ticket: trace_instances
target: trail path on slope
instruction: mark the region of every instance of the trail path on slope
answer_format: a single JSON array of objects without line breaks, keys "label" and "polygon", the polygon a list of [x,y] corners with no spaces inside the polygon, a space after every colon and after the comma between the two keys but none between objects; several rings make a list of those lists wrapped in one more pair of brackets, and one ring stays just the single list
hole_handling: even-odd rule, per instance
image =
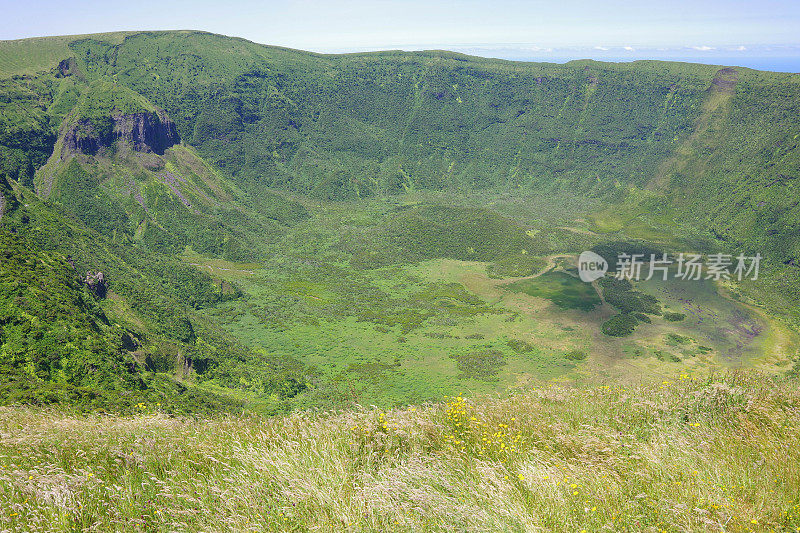
[{"label": "trail path on slope", "polygon": [[591,230],[583,228],[572,227],[568,226],[557,226],[558,229],[562,229],[568,231],[579,234],[591,236],[597,236],[598,234]]},{"label": "trail path on slope", "polygon": [[534,279],[551,271],[557,266],[557,259],[567,259],[577,257],[575,254],[556,254],[548,256],[544,258],[547,262],[547,265],[543,269],[536,273],[531,275],[518,277],[509,277],[493,280],[499,284],[509,283],[523,280]]},{"label": "trail path on slope", "polygon": [[556,254],[554,255],[546,256],[547,265],[537,273],[528,276],[512,277],[507,277],[496,279],[488,277],[486,274],[476,272],[464,274],[460,280],[468,290],[480,295],[497,299],[492,303],[497,303],[503,299],[503,292],[499,289],[503,285],[517,281],[535,279],[553,270],[557,265],[557,260],[563,258],[567,259],[577,257],[573,254]]},{"label": "trail path on slope", "polygon": [[240,273],[248,275],[254,275],[254,270],[246,270],[231,268],[226,268],[217,266],[205,265],[197,263],[186,263],[186,264],[200,268],[207,268],[212,272],[216,270],[219,271],[224,271],[231,272]]},{"label": "trail path on slope", "polygon": [[693,131],[660,165],[655,175],[645,187],[649,190],[659,191],[665,189],[673,175],[683,172],[691,161],[699,159],[701,154],[708,149],[706,145],[714,140],[706,135],[711,130],[713,125],[722,123],[730,113],[730,103],[735,93],[739,75],[738,71],[733,68],[723,68],[718,71],[712,80],[695,122]]}]

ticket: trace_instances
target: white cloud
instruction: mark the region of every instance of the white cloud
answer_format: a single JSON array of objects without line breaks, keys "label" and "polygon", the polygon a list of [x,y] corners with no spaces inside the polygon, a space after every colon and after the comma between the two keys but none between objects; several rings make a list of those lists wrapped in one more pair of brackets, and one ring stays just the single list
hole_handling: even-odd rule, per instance
[{"label": "white cloud", "polygon": [[635,48],[634,48],[630,46],[623,46],[624,50],[629,51],[635,51]]},{"label": "white cloud", "polygon": [[600,46],[594,46],[595,51],[596,50],[603,51],[608,51],[609,49],[608,47]]},{"label": "white cloud", "polygon": [[710,51],[715,50],[715,47],[705,46],[706,45],[702,46],[695,46],[691,47],[695,50],[700,51]]},{"label": "white cloud", "polygon": [[737,51],[745,51],[748,49],[744,46],[738,46],[738,47],[734,49]]}]

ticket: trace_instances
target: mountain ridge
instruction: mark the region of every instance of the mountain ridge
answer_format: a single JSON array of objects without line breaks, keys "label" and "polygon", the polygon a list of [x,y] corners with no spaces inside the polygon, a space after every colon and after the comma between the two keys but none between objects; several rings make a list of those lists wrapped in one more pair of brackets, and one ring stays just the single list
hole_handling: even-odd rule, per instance
[{"label": "mountain ridge", "polygon": [[[119,348],[141,377],[153,374],[212,391],[257,398],[275,412],[307,401],[303,394],[337,404],[347,393],[318,378],[321,371],[285,356],[285,349],[268,352],[241,346],[200,312],[236,299],[264,323],[279,322],[291,305],[325,305],[325,298],[312,294],[307,303],[302,280],[286,280],[287,292],[252,297],[223,277],[200,274],[180,258],[248,264],[270,263],[277,272],[302,279],[306,270],[349,267],[359,272],[410,262],[443,259],[487,262],[492,276],[527,276],[543,266],[542,255],[588,247],[648,218],[651,226],[631,232],[644,241],[654,238],[672,247],[687,242],[763,255],[771,261],[766,279],[772,310],[799,321],[793,299],[800,298],[798,202],[800,77],[738,68],[667,62],[604,63],[584,60],[560,64],[493,60],[444,51],[362,53],[325,55],[257,44],[201,31],[120,33],[0,44],[0,174],[6,183],[1,226],[41,252],[75,258],[82,268],[105,273],[112,295],[99,303],[112,323],[125,324],[146,354]],[[486,309],[454,288],[436,286],[387,317],[351,301],[346,306],[362,321],[374,321],[381,329],[401,323],[404,334],[454,302],[461,313],[480,313]],[[601,206],[592,212],[572,213],[586,228],[532,229],[520,212],[492,212],[492,196]],[[360,217],[377,223],[339,221],[329,213],[355,205],[369,206]],[[457,361],[500,366],[503,359],[490,349]],[[312,228],[320,216],[343,226],[336,239]],[[7,57],[23,48],[31,59],[25,65],[48,65],[32,74]],[[394,205],[414,196],[435,199],[428,205]],[[447,199],[459,195],[463,205],[447,207]]]}]

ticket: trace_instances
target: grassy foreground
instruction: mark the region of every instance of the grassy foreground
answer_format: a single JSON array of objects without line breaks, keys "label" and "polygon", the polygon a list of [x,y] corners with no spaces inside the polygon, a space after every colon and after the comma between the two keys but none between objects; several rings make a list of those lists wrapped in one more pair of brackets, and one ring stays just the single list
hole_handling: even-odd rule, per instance
[{"label": "grassy foreground", "polygon": [[796,378],[777,381],[751,372],[699,378],[678,375],[675,380],[625,389],[611,385],[581,390],[550,386],[505,399],[450,398],[448,403],[386,411],[370,409],[336,413],[297,413],[283,418],[229,417],[214,419],[176,419],[159,414],[156,406],[142,406],[142,415],[121,418],[107,415],[75,416],[58,411],[8,407],[0,409],[0,528],[4,531],[265,531],[700,531],[799,531],[800,527],[800,392]]}]

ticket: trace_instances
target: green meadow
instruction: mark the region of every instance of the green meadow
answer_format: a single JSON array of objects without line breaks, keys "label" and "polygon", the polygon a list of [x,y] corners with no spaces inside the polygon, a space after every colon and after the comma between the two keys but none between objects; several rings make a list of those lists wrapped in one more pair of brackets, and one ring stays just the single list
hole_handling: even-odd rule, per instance
[{"label": "green meadow", "polygon": [[[519,232],[521,245],[531,250],[524,271],[503,272],[482,253],[512,254],[506,235],[481,253],[482,241],[493,234],[467,233],[454,237],[450,228],[437,226],[438,216],[474,218],[473,211],[440,211],[441,196],[416,193],[388,203],[379,199],[344,203],[320,202],[310,208],[311,218],[292,228],[274,247],[274,256],[261,263],[237,263],[204,257],[188,250],[182,260],[240,287],[246,296],[202,311],[253,350],[272,356],[296,359],[309,368],[309,391],[298,404],[311,406],[322,398],[335,404],[354,403],[387,407],[425,402],[456,394],[507,394],[552,382],[585,383],[611,378],[630,383],[672,373],[703,374],[726,368],[776,368],[790,364],[774,350],[797,350],[799,338],[781,320],[731,297],[729,289],[710,281],[655,280],[635,282],[635,293],[653,296],[663,313],[650,316],[628,335],[615,337],[604,334],[602,326],[619,311],[605,300],[602,287],[578,280],[576,262],[580,250],[622,242],[643,242],[641,225],[608,235],[580,230],[584,213],[558,212],[536,217],[534,208],[493,196],[448,197],[450,204],[486,205],[479,216],[489,219],[496,213],[515,213],[505,222]],[[668,236],[652,245],[679,245],[691,239],[671,234],[678,226],[661,225],[657,231]],[[400,220],[406,227],[401,241],[392,232]],[[408,212],[417,217],[411,226]]]}]

